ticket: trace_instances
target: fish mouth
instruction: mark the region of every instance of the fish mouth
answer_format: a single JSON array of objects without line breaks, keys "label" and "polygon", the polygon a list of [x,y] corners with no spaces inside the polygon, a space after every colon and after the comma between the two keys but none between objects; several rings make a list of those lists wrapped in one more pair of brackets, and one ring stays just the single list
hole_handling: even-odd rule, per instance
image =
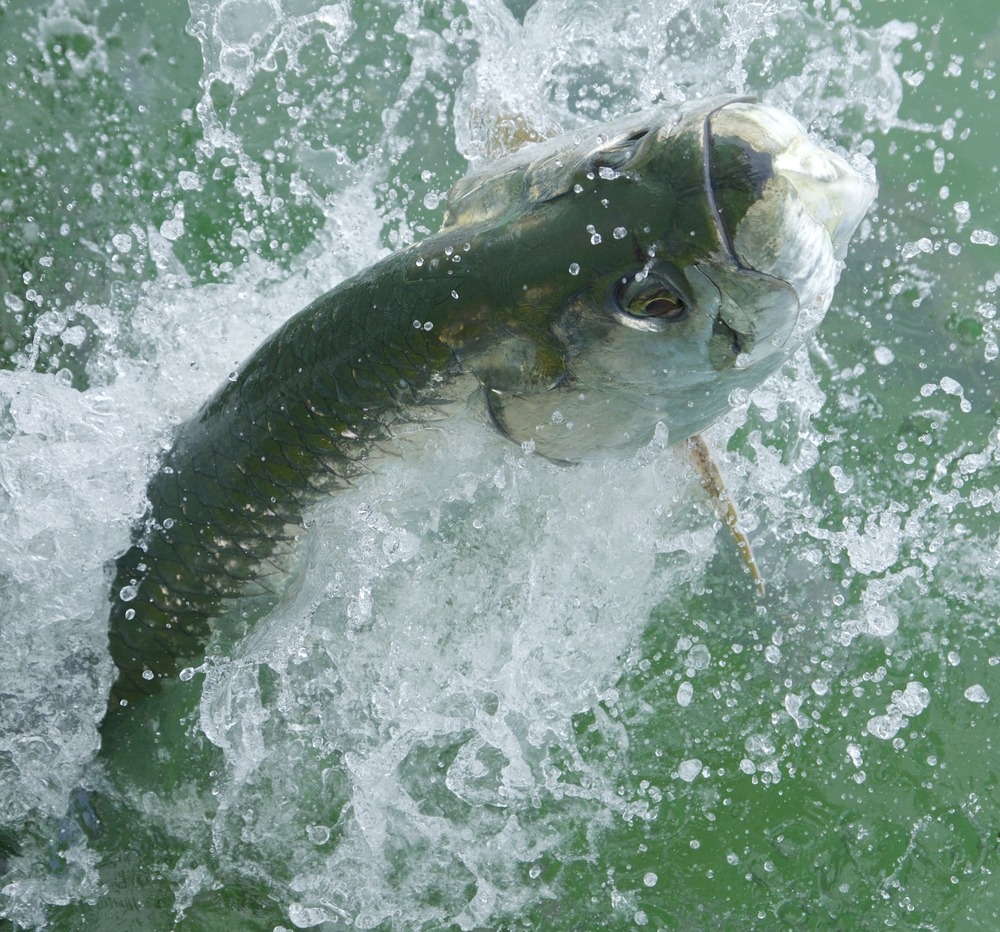
[{"label": "fish mouth", "polygon": [[714,219],[722,241],[732,260],[742,266],[746,265],[735,244],[735,232],[747,208],[773,187],[772,179],[780,179],[792,187],[806,213],[828,232],[835,259],[843,260],[849,242],[878,191],[871,166],[861,159],[854,165],[835,152],[812,142],[799,122],[786,113],[756,102],[753,98],[735,98],[708,112],[703,123],[704,177]]},{"label": "fish mouth", "polygon": [[749,310],[733,287],[734,277],[725,269],[707,266],[700,269],[722,292],[728,291],[733,300],[724,302],[715,324],[716,341],[725,341],[745,357],[769,354],[789,343],[795,334],[813,328],[824,313],[849,242],[876,194],[874,171],[862,160],[855,166],[836,153],[812,142],[799,122],[787,114],[747,98],[733,98],[713,108],[704,116],[701,128],[704,184],[724,263],[741,278],[765,279],[774,299],[767,305]]}]

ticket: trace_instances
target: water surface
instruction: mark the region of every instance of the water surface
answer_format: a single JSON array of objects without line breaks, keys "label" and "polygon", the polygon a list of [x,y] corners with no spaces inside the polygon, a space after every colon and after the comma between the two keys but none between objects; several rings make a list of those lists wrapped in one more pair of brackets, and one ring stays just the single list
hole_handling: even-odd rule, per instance
[{"label": "water surface", "polygon": [[[995,396],[1000,212],[995,116],[1000,17],[970,0],[929,13],[922,2],[512,2],[321,3],[316,0],[51,4],[9,1],[0,7],[5,153],[0,180],[0,817],[22,844],[0,888],[0,916],[22,928],[470,929],[996,927],[1000,876],[997,725],[1000,407]],[[499,144],[512,114],[546,133],[616,116],[658,100],[746,92],[792,111],[813,131],[876,162],[881,195],[852,250],[837,298],[817,338],[711,435],[768,581],[767,598],[757,601],[733,547],[700,499],[688,464],[657,442],[633,460],[565,471],[510,446],[473,409],[407,437],[404,456],[382,464],[355,490],[317,509],[287,595],[247,636],[221,640],[187,692],[154,705],[160,735],[142,753],[98,755],[98,729],[112,673],[106,642],[108,562],[127,545],[148,476],[172,432],[276,325],[345,276],[437,227],[448,185]]]}]

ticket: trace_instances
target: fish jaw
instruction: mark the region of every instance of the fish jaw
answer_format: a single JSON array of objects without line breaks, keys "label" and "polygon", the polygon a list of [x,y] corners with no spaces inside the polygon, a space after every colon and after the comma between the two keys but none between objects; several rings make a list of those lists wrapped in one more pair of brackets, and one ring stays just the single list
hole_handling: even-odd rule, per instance
[{"label": "fish jaw", "polygon": [[[877,192],[872,166],[859,154],[849,162],[837,153],[810,140],[803,126],[788,114],[766,105],[738,100],[721,105],[705,119],[706,188],[714,194],[714,210],[720,234],[730,261],[720,271],[701,269],[726,295],[727,283],[741,280],[745,292],[748,272],[775,281],[774,296],[780,296],[782,282],[794,293],[799,312],[790,314],[785,301],[765,301],[754,316],[741,313],[740,287],[719,316],[754,350],[739,362],[749,366],[776,352],[787,355],[814,331],[828,310],[850,241]],[[743,169],[734,173],[733,164]]]},{"label": "fish jaw", "polygon": [[769,155],[774,177],[784,179],[792,185],[807,214],[828,232],[836,260],[843,261],[849,242],[878,192],[873,167],[863,156],[855,155],[850,162],[836,152],[811,140],[802,125],[787,113],[769,106],[736,100],[720,108],[709,118],[712,136],[738,136],[759,152]]}]

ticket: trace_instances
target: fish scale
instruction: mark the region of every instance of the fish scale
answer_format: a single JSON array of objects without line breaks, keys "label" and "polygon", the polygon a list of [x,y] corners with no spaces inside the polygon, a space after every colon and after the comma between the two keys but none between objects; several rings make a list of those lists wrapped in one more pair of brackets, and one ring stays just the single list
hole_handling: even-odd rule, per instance
[{"label": "fish scale", "polygon": [[[211,630],[210,620],[226,611],[226,601],[246,595],[245,584],[260,579],[262,563],[272,558],[280,568],[305,508],[319,495],[346,484],[373,441],[387,436],[388,425],[403,413],[399,373],[405,373],[412,399],[449,363],[453,353],[429,333],[415,330],[404,308],[389,318],[369,312],[374,281],[391,281],[406,259],[399,253],[319,299],[294,318],[252,357],[234,382],[227,383],[182,430],[148,489],[149,506],[144,537],[118,560],[112,599],[110,650],[120,674],[111,692],[112,711],[154,692],[189,663],[197,663]],[[360,369],[354,360],[376,354],[381,364]],[[135,580],[136,596],[126,600],[120,593]],[[323,410],[308,401],[317,391]]]}]

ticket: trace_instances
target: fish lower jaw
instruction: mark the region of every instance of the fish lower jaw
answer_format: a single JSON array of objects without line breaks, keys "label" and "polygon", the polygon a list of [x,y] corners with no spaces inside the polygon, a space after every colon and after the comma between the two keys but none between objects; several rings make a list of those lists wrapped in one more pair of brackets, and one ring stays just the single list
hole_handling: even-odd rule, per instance
[{"label": "fish lower jaw", "polygon": [[845,257],[849,241],[867,212],[877,192],[873,168],[861,156],[856,157],[858,164],[854,166],[836,153],[816,145],[803,136],[798,138],[784,151],[775,158],[775,171],[791,183],[807,213],[822,226],[829,234],[835,258],[839,261]]}]

